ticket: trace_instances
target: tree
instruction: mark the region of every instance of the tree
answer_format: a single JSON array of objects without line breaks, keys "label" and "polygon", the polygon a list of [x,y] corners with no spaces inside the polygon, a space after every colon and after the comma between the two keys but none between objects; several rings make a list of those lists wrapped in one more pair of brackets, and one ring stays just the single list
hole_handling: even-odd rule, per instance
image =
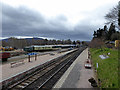
[{"label": "tree", "polygon": [[62,44],[62,41],[61,40],[57,40],[57,44]]},{"label": "tree", "polygon": [[80,46],[80,41],[78,40],[77,39],[76,44],[79,44]]},{"label": "tree", "polygon": [[[120,8],[120,1],[119,4],[114,7],[109,11],[111,12],[108,12],[105,16],[106,21],[107,20],[106,24],[109,24],[114,23],[117,28],[119,28],[118,23],[120,26],[120,14],[119,9],[120,11],[119,6]],[[119,12],[119,13],[118,14],[118,12]]]},{"label": "tree", "polygon": [[65,41],[63,39],[62,42],[63,46],[65,43]]},{"label": "tree", "polygon": [[110,10],[110,12],[105,15],[105,19],[107,19],[107,23],[105,24],[116,23],[117,22],[118,14],[118,7],[117,6],[115,7],[114,8]]},{"label": "tree", "polygon": [[120,40],[120,33],[115,33],[111,35],[111,39],[112,41],[119,40]]},{"label": "tree", "polygon": [[92,48],[102,48],[100,47],[105,46],[105,44],[103,40],[99,38],[93,38],[90,43],[89,46]]},{"label": "tree", "polygon": [[48,44],[48,40],[46,39],[44,39],[44,44],[47,45]]},{"label": "tree", "polygon": [[120,28],[120,2],[119,0],[118,7],[118,24]]},{"label": "tree", "polygon": [[53,46],[55,44],[57,44],[55,39],[53,39],[52,42]]},{"label": "tree", "polygon": [[[109,29],[107,27],[106,24],[103,29],[101,29],[99,28],[99,30],[96,31],[94,31],[94,34],[93,34],[94,38],[99,38],[104,40],[111,40],[111,36],[112,36],[112,34],[116,33],[117,31],[116,32],[115,25],[112,22],[110,26]],[[108,29],[108,30],[107,29]]]},{"label": "tree", "polygon": [[0,43],[3,43],[1,44],[3,47],[8,46],[8,43],[4,41],[0,41]]},{"label": "tree", "polygon": [[74,42],[73,40],[73,44],[76,44],[75,40]]},{"label": "tree", "polygon": [[65,44],[72,44],[72,42],[69,38],[68,40],[65,40]]},{"label": "tree", "polygon": [[113,34],[116,32],[115,27],[116,26],[112,24],[114,23],[112,23],[109,29],[108,34],[108,40],[111,40],[112,33]]},{"label": "tree", "polygon": [[82,41],[82,45],[87,46],[88,46],[88,43],[86,41]]}]

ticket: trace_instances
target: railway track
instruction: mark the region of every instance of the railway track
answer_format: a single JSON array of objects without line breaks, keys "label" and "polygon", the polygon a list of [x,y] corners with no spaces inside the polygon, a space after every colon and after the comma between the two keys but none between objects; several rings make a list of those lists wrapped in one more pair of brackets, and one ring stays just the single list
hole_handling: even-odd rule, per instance
[{"label": "railway track", "polygon": [[36,72],[32,74],[26,78],[12,85],[7,88],[8,90],[10,89],[15,90],[22,89],[26,90],[32,88],[36,90],[45,88],[50,89],[52,88],[57,81],[61,76],[67,69],[77,57],[83,50],[84,49],[79,49],[81,50],[77,50],[70,54],[66,55],[66,56],[59,59],[53,62],[46,65],[42,68],[40,69]]}]

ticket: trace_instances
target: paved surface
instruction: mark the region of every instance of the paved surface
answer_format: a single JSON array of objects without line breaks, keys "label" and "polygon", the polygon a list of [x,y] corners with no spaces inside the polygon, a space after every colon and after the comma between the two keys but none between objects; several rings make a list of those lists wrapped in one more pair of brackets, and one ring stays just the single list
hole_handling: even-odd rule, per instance
[{"label": "paved surface", "polygon": [[90,88],[92,89],[92,87],[88,81],[89,78],[94,77],[93,70],[94,69],[85,69],[84,64],[84,63],[88,57],[88,47],[87,49],[83,51],[73,63],[69,68],[63,75],[60,79],[56,84],[54,87],[55,88],[87,88],[91,89]]},{"label": "paved surface", "polygon": [[[0,77],[0,82],[1,82],[12,77],[17,75],[30,69],[37,66],[42,64],[55,58],[65,54],[72,51],[72,50],[67,52],[61,53],[55,53],[55,55],[50,55],[50,54],[39,56],[38,55],[36,62],[34,57],[33,56],[30,60],[32,61],[30,62],[28,62],[28,58],[23,59],[25,63],[15,67],[11,68],[11,64],[9,63],[8,63],[1,65],[0,66],[2,69],[1,71],[0,69],[0,74],[3,74],[2,75],[2,80]],[[1,75],[0,76],[1,78]]]}]

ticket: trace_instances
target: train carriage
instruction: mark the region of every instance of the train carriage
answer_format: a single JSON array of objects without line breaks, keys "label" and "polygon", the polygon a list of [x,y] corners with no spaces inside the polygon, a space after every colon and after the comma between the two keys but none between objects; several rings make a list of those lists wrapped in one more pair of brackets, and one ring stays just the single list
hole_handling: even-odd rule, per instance
[{"label": "train carriage", "polygon": [[61,48],[75,48],[77,46],[75,45],[31,45],[33,46],[28,46],[24,48],[24,51],[30,52],[35,51],[40,51],[53,50],[57,50]]},{"label": "train carriage", "polygon": [[24,51],[31,52],[34,50],[34,47],[28,46],[29,47],[25,47],[24,50]]},{"label": "train carriage", "polygon": [[44,45],[43,46],[41,45],[42,46],[37,45],[33,45],[31,46],[26,47],[25,46],[24,51],[30,52],[35,51],[39,51],[52,50],[53,49],[52,46]]}]

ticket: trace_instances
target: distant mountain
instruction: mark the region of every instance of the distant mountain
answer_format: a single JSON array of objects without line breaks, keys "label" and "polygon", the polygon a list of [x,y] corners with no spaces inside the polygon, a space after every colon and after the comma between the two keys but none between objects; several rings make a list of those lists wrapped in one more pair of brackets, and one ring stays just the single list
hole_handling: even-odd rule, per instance
[{"label": "distant mountain", "polygon": [[10,38],[5,38],[7,39],[2,39],[2,41],[8,42],[8,39]]},{"label": "distant mountain", "polygon": [[44,40],[43,38],[37,38],[33,37],[35,38],[25,38],[26,41],[30,44],[34,43],[33,42],[33,41]]},{"label": "distant mountain", "polygon": [[41,44],[41,42],[45,43],[43,41],[45,40],[43,38],[33,37],[24,38],[22,37],[23,38],[10,37],[8,38],[2,39],[2,45],[5,46],[9,46],[19,48],[23,48],[28,45],[28,46],[31,45],[35,45],[33,44],[37,45]]},{"label": "distant mountain", "polygon": [[[42,38],[32,37],[34,38],[15,38],[18,39],[24,39],[29,41],[34,40],[45,40]],[[6,41],[7,42],[10,38],[11,40],[11,37],[9,38],[2,39],[2,41]]]},{"label": "distant mountain", "polygon": [[[20,42],[22,40],[23,42],[23,40],[27,42],[27,44],[31,44],[30,45],[34,44],[38,44],[39,42],[40,41],[45,39],[41,38],[36,38],[38,37],[29,38],[31,37],[27,38],[17,38],[15,37],[16,40],[14,42],[17,40],[18,43],[20,39]],[[7,38],[0,40],[1,41],[3,41],[7,43],[11,43],[9,42],[13,43],[13,39],[10,37],[11,38]],[[14,38],[14,37],[13,36],[13,38]]]},{"label": "distant mountain", "polygon": [[42,38],[38,38],[35,37],[31,38],[25,38],[23,39],[30,40],[34,40],[32,39],[37,40],[45,40]]}]

